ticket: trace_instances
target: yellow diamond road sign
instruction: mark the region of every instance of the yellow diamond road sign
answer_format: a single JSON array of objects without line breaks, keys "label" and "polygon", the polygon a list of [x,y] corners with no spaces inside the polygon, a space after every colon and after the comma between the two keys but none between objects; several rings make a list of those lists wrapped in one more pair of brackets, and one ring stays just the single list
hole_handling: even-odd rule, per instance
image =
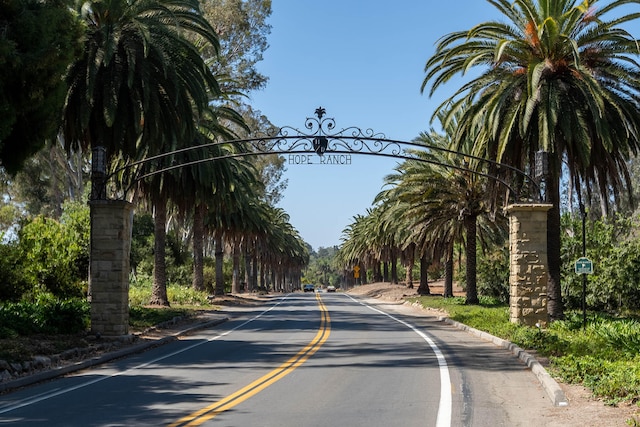
[{"label": "yellow diamond road sign", "polygon": [[575,264],[575,272],[578,274],[593,274],[593,265],[592,261],[585,257],[582,257],[577,260]]}]

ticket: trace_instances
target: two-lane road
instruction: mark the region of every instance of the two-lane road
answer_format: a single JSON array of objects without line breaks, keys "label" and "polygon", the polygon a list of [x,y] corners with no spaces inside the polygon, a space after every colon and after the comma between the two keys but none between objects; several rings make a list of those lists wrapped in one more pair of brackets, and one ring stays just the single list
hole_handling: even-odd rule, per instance
[{"label": "two-lane road", "polygon": [[234,310],[231,321],[146,352],[93,369],[0,396],[0,424],[62,426],[271,426],[275,427],[298,426],[506,426],[531,425],[531,417],[540,416],[539,408],[552,406],[532,374],[510,354],[428,316],[405,312],[409,308],[391,305],[372,305],[343,294],[296,294],[271,298],[269,305],[256,308]]}]

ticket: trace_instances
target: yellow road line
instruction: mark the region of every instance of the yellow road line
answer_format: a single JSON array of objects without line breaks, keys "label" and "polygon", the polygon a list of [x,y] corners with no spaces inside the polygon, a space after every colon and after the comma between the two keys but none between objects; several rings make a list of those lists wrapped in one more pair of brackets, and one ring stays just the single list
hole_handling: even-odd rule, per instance
[{"label": "yellow road line", "polygon": [[321,320],[320,327],[314,339],[294,356],[272,371],[255,381],[223,399],[182,418],[176,422],[169,425],[169,427],[186,426],[198,426],[224,412],[243,402],[289,374],[312,356],[326,341],[330,334],[330,319],[328,311],[323,303],[319,294],[317,292],[316,297],[321,314]]}]

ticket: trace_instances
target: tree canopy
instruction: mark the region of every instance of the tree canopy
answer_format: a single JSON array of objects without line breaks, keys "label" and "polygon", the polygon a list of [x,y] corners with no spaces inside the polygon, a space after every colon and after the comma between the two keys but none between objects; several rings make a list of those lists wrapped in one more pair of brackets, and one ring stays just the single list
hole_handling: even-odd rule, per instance
[{"label": "tree canopy", "polygon": [[65,0],[5,0],[0,3],[0,164],[12,175],[20,170],[25,160],[40,150],[44,145],[46,139],[55,137],[60,125],[60,115],[67,87],[63,77],[69,65],[81,52],[82,25]]}]

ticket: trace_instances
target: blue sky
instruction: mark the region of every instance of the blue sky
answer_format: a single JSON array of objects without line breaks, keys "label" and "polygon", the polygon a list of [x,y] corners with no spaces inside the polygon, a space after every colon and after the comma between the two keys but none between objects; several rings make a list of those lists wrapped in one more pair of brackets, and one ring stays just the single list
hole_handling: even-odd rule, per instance
[{"label": "blue sky", "polygon": [[[499,13],[488,2],[480,0],[396,0],[392,2],[376,0],[273,0],[271,18],[272,31],[268,39],[270,46],[257,68],[270,79],[265,90],[251,94],[251,105],[264,114],[277,126],[290,126],[304,131],[305,118],[313,116],[315,109],[321,106],[326,109],[327,116],[335,119],[337,129],[353,126],[382,133],[388,138],[408,141],[429,129],[431,116],[437,105],[457,88],[453,85],[441,89],[431,98],[420,93],[425,63],[433,53],[435,44],[439,38],[454,31],[470,29],[475,24],[499,17]],[[291,223],[314,249],[341,244],[342,232],[356,214],[365,214],[377,194],[383,189],[383,177],[393,172],[396,160],[366,156],[352,156],[352,165],[286,165],[288,186],[279,205],[289,213]]]}]

